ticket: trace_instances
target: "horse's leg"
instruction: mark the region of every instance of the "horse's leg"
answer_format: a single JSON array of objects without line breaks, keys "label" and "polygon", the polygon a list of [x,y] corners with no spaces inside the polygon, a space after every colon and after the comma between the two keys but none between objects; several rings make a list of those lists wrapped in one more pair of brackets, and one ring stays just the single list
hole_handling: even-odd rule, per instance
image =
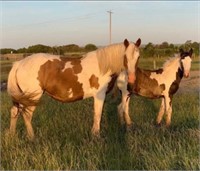
[{"label": "horse's leg", "polygon": [[124,118],[128,129],[131,125],[132,127],[132,121],[129,115],[129,107],[130,97],[126,96],[124,99],[125,103],[124,110]]},{"label": "horse's leg", "polygon": [[24,109],[22,113],[26,127],[29,140],[33,140],[34,138],[34,133],[31,122],[32,120],[33,113],[36,107],[37,106],[31,106],[27,107]]},{"label": "horse's leg", "polygon": [[166,98],[165,98],[166,112],[166,126],[169,127],[171,123],[171,119],[172,109],[172,98],[168,97]]},{"label": "horse's leg", "polygon": [[156,122],[159,127],[160,125],[165,111],[165,99],[163,96],[161,103],[160,109],[158,114]]},{"label": "horse's leg", "polygon": [[20,112],[19,109],[19,105],[16,104],[15,103],[11,109],[11,113],[10,128],[10,134],[13,135],[15,134],[16,130],[16,126],[17,120],[19,116]]},{"label": "horse's leg", "polygon": [[102,110],[105,98],[105,93],[100,93],[102,94],[97,94],[94,98],[94,118],[92,130],[92,134],[96,136],[99,136],[100,126],[101,117],[102,113]]},{"label": "horse's leg", "polygon": [[118,112],[120,119],[121,124],[125,123],[124,122],[124,120],[128,129],[131,125],[132,127],[132,121],[129,115],[129,107],[130,97],[128,97],[128,91],[122,91],[122,101],[118,106]]},{"label": "horse's leg", "polygon": [[118,105],[117,109],[118,107],[118,113],[121,126],[122,125],[124,124],[124,121],[125,123],[123,112],[124,114],[123,107],[123,99],[122,102]]}]

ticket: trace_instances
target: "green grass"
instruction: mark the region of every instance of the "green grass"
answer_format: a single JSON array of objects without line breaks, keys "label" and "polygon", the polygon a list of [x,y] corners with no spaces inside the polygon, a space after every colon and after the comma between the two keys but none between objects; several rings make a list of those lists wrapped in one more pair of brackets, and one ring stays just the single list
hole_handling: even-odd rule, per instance
[{"label": "green grass", "polygon": [[63,104],[52,99],[46,96],[42,97],[41,103],[37,108],[34,114],[33,121],[33,126],[37,139],[33,142],[29,142],[26,137],[26,131],[22,117],[19,118],[17,128],[18,135],[12,139],[6,136],[6,131],[9,127],[11,102],[6,92],[1,93],[1,166],[0,170],[62,170],[66,169],[75,170],[94,170],[98,169],[103,170],[180,170],[200,170],[199,151],[200,147],[199,140],[199,97],[198,93],[188,94],[178,94],[174,97],[173,106],[172,124],[170,128],[163,127],[158,128],[153,125],[160,105],[160,100],[151,100],[136,96],[131,97],[130,110],[130,115],[134,122],[134,130],[130,132],[125,132],[123,127],[119,126],[116,107],[119,102],[118,98],[115,102],[109,95],[106,99],[103,112],[101,126],[101,139],[93,139],[90,132],[92,126],[93,108],[93,99],[88,99],[72,103]]}]

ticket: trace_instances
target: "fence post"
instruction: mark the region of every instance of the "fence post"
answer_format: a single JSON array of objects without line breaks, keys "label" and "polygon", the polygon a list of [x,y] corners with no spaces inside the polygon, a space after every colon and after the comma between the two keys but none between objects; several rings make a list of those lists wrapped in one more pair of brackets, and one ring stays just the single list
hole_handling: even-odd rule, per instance
[{"label": "fence post", "polygon": [[153,68],[156,69],[157,68],[156,65],[156,60],[154,58],[153,63]]}]

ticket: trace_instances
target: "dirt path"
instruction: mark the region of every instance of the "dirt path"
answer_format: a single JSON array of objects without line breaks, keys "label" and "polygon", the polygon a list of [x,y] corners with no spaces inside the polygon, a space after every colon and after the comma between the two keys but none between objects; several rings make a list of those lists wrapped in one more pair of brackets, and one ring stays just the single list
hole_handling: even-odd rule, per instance
[{"label": "dirt path", "polygon": [[183,78],[180,84],[180,87],[177,93],[190,93],[194,92],[199,93],[200,91],[200,71],[191,71],[190,73],[190,77],[188,78]]}]

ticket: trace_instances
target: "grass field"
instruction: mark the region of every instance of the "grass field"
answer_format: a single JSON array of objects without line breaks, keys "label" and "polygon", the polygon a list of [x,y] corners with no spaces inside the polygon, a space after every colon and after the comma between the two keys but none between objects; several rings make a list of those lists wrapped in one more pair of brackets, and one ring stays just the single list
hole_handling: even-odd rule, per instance
[{"label": "grass field", "polygon": [[93,107],[93,100],[89,99],[67,104],[63,104],[53,100],[46,96],[42,98],[42,105],[38,106],[34,114],[33,121],[33,125],[36,135],[36,140],[33,142],[29,142],[26,137],[26,131],[22,117],[20,117],[17,127],[18,135],[13,139],[8,138],[5,133],[9,125],[9,111],[11,103],[7,93],[2,93],[1,114],[1,170],[61,170],[59,169],[88,170],[100,169],[107,170],[150,170],[200,170],[199,157],[199,151],[200,147],[199,140],[199,98],[198,93],[177,95],[174,99],[173,104],[173,114],[171,127],[167,129],[163,126],[160,128],[155,127],[154,123],[160,102],[159,100],[150,100],[139,97],[132,97],[130,105],[130,115],[134,122],[134,130],[130,132],[125,132],[123,127],[119,126],[117,115],[116,106],[119,102],[119,99],[115,102],[108,96],[105,103],[101,126],[101,139],[92,139],[90,131],[92,125]]},{"label": "grass field", "polygon": [[[11,100],[6,92],[1,92],[1,158],[0,170],[96,170],[190,170],[200,170],[200,154],[199,105],[199,92],[194,92],[190,93],[179,93],[174,96],[173,107],[172,123],[170,128],[166,128],[164,125],[159,128],[154,126],[155,119],[160,106],[160,100],[151,100],[136,96],[131,96],[130,109],[130,115],[134,123],[134,128],[131,132],[126,132],[124,127],[119,125],[116,107],[120,103],[120,98],[114,99],[108,95],[106,99],[102,116],[101,129],[101,138],[97,139],[93,138],[90,132],[93,120],[93,100],[92,98],[72,103],[68,103],[64,104],[54,100],[49,97],[44,95],[34,114],[32,123],[35,131],[36,138],[34,142],[29,142],[26,137],[26,132],[24,123],[22,117],[19,118],[17,126],[17,135],[12,139],[7,136],[6,132],[9,127]],[[153,64],[152,61],[145,61],[141,58],[140,66],[152,68]],[[3,68],[9,68],[10,62],[1,63]],[[194,70],[199,69],[196,63],[192,65]],[[7,71],[5,70],[5,80],[7,77]],[[158,63],[162,63],[162,59]],[[198,64],[200,60],[196,60]]]}]

